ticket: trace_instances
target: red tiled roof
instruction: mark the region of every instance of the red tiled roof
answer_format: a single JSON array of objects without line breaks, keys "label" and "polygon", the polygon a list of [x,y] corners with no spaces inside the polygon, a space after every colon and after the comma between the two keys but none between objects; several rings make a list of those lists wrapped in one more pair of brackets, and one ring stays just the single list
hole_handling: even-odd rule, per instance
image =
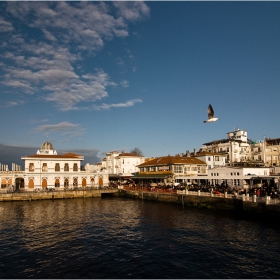
[{"label": "red tiled roof", "polygon": [[164,165],[183,164],[188,164],[193,165],[191,164],[200,165],[205,165],[207,164],[203,161],[193,157],[188,157],[170,156],[166,156],[164,157],[159,157],[138,165],[138,167],[151,166]]},{"label": "red tiled roof", "polygon": [[121,153],[116,157],[144,157],[142,156],[137,154],[131,153]]},{"label": "red tiled roof", "polygon": [[83,158],[83,156],[77,154],[71,153],[65,153],[67,154],[59,155],[48,155],[38,154],[27,156],[21,157],[24,158],[56,158],[54,159],[63,158],[75,158],[80,159],[78,158]]}]

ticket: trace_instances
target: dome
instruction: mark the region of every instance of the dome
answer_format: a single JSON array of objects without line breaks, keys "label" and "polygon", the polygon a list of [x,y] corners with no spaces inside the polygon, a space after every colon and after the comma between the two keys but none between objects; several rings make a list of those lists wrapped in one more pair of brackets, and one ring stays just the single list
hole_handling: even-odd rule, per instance
[{"label": "dome", "polygon": [[44,142],[41,146],[41,150],[54,150],[52,143],[51,143],[47,141],[48,142]]}]

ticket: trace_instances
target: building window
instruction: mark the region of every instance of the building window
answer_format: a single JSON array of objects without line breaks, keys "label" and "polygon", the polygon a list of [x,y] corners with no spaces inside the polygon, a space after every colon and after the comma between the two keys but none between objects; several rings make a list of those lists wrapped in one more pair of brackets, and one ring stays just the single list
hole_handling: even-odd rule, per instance
[{"label": "building window", "polygon": [[61,164],[57,163],[55,165],[55,171],[60,171],[60,165]]},{"label": "building window", "polygon": [[65,163],[64,167],[64,171],[69,171],[69,164],[67,163]]},{"label": "building window", "polygon": [[7,182],[4,178],[1,183],[1,188],[6,188],[7,186]]},{"label": "building window", "polygon": [[56,177],[55,184],[55,188],[59,188],[60,186],[60,180],[57,178]]},{"label": "building window", "polygon": [[208,157],[208,161],[211,161],[211,157]]},{"label": "building window", "polygon": [[69,187],[69,182],[68,178],[65,178],[64,183],[64,187],[67,188]]},{"label": "building window", "polygon": [[73,167],[73,171],[78,171],[78,167],[77,163],[74,163]]},{"label": "building window", "polygon": [[34,172],[34,163],[29,163],[29,170],[30,172]]},{"label": "building window", "polygon": [[175,165],[174,168],[174,173],[183,173],[183,166],[179,165]]},{"label": "building window", "polygon": [[43,163],[42,170],[42,172],[47,172],[48,170],[47,163]]}]

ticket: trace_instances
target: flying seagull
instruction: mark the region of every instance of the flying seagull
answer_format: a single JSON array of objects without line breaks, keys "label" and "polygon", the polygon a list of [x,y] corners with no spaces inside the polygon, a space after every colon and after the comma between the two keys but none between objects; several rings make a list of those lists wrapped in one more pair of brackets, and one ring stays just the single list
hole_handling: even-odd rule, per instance
[{"label": "flying seagull", "polygon": [[213,122],[217,121],[219,118],[215,118],[214,115],[214,111],[211,105],[212,104],[209,104],[208,109],[208,120],[205,120],[204,123]]}]

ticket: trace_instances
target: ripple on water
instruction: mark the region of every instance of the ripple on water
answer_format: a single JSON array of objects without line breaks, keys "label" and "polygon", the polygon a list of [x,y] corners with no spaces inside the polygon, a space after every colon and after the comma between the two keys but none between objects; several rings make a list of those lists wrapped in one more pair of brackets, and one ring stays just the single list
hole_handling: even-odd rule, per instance
[{"label": "ripple on water", "polygon": [[278,278],[279,256],[280,250],[279,229],[250,221],[238,220],[230,216],[199,209],[183,208],[179,205],[156,203],[146,201],[97,198],[99,199],[85,199],[5,203],[0,205],[0,213],[6,213],[0,216],[0,278],[174,278]]}]

